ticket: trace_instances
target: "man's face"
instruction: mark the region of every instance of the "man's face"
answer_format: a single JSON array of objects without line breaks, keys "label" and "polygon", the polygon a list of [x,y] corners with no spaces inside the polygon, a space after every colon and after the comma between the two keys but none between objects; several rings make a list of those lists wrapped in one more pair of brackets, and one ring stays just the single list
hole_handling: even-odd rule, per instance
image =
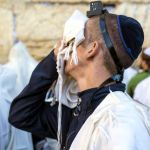
[{"label": "man's face", "polygon": [[89,22],[88,20],[85,26],[84,33],[85,39],[82,43],[77,46],[77,53],[78,61],[78,65],[75,65],[72,61],[71,63],[71,59],[70,57],[68,61],[66,61],[65,69],[65,73],[71,75],[72,77],[72,73],[76,72],[74,71],[79,71],[81,70],[81,66],[83,66],[85,62],[85,58],[84,55],[85,57],[85,52],[87,48],[88,42],[87,43],[88,39],[88,34]]},{"label": "man's face", "polygon": [[85,49],[82,45],[82,43],[77,47],[77,51],[78,63],[76,66],[71,58],[71,54],[72,54],[71,52],[70,57],[68,61],[66,61],[65,66],[65,73],[69,75],[72,75],[72,72],[75,71],[76,71],[77,67],[78,69],[81,63],[82,62],[83,62],[82,58],[83,58],[84,53],[83,53]]}]

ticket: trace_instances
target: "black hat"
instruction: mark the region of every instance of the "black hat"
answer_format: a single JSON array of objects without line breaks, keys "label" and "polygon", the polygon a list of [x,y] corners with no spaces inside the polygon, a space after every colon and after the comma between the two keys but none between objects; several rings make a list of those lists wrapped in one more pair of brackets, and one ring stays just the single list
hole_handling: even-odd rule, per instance
[{"label": "black hat", "polygon": [[118,15],[117,18],[118,28],[121,39],[122,42],[125,50],[132,60],[135,60],[138,56],[142,49],[142,45],[144,40],[144,33],[142,28],[139,22],[136,20],[130,17],[125,16],[121,15]]}]

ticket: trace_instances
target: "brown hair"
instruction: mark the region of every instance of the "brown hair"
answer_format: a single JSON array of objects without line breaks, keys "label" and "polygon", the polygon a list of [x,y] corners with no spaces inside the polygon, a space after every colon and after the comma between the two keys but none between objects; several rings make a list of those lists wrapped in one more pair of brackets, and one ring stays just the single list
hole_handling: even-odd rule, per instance
[{"label": "brown hair", "polygon": [[100,44],[101,49],[103,50],[104,60],[104,65],[109,72],[113,74],[116,72],[116,67],[107,48],[105,43],[103,39],[103,36],[100,29],[99,24],[99,17],[93,17],[92,20],[92,28],[89,32],[90,36],[88,38],[86,42],[88,42],[89,43],[95,41],[93,40],[97,40]]}]

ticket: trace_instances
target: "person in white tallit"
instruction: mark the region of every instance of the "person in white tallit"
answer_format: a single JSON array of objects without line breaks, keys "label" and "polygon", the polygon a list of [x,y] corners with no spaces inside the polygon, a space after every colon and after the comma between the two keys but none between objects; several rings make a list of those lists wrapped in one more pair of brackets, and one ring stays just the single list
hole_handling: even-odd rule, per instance
[{"label": "person in white tallit", "polygon": [[11,106],[9,117],[9,122],[16,127],[30,132],[35,134],[53,138],[58,140],[58,149],[69,150],[141,150],[149,150],[150,146],[150,121],[148,117],[149,108],[146,107],[134,101],[125,92],[125,85],[121,82],[122,78],[123,70],[129,67],[138,56],[141,51],[144,38],[143,30],[140,24],[134,19],[126,16],[111,14],[102,9],[98,9],[97,3],[91,3],[91,8],[94,7],[91,11],[87,13],[88,18],[79,11],[75,11],[66,23],[65,26],[63,38],[60,44],[42,61],[39,64],[34,71],[29,83],[26,87],[14,100]]},{"label": "person in white tallit", "polygon": [[18,42],[20,43],[15,44],[13,48],[11,50],[9,56],[9,62],[6,64],[0,66],[0,150],[33,150],[33,145],[31,135],[30,133],[20,130],[15,128],[9,124],[8,119],[9,109],[12,102],[12,101],[15,97],[24,87],[28,82],[32,71],[35,67],[37,63],[29,54],[26,48],[22,42]]},{"label": "person in white tallit", "polygon": [[[143,104],[149,107],[150,109],[150,76],[140,82],[135,89],[134,95],[133,98]],[[150,57],[150,48],[147,48],[146,54]],[[148,72],[150,71],[149,69]],[[150,65],[150,62],[149,63]]]},{"label": "person in white tallit", "polygon": [[[150,108],[150,77],[147,77],[147,78],[140,82],[135,89],[135,92],[133,98],[134,100],[139,102]],[[150,111],[149,113],[149,119],[150,117]]]}]

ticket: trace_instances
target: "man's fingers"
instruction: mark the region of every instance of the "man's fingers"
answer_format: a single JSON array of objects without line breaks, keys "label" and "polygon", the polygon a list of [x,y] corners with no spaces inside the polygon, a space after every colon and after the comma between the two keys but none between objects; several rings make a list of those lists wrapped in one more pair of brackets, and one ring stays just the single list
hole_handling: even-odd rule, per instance
[{"label": "man's fingers", "polygon": [[58,41],[54,47],[54,53],[56,59],[57,57],[57,56],[59,49],[61,45],[61,41]]}]

